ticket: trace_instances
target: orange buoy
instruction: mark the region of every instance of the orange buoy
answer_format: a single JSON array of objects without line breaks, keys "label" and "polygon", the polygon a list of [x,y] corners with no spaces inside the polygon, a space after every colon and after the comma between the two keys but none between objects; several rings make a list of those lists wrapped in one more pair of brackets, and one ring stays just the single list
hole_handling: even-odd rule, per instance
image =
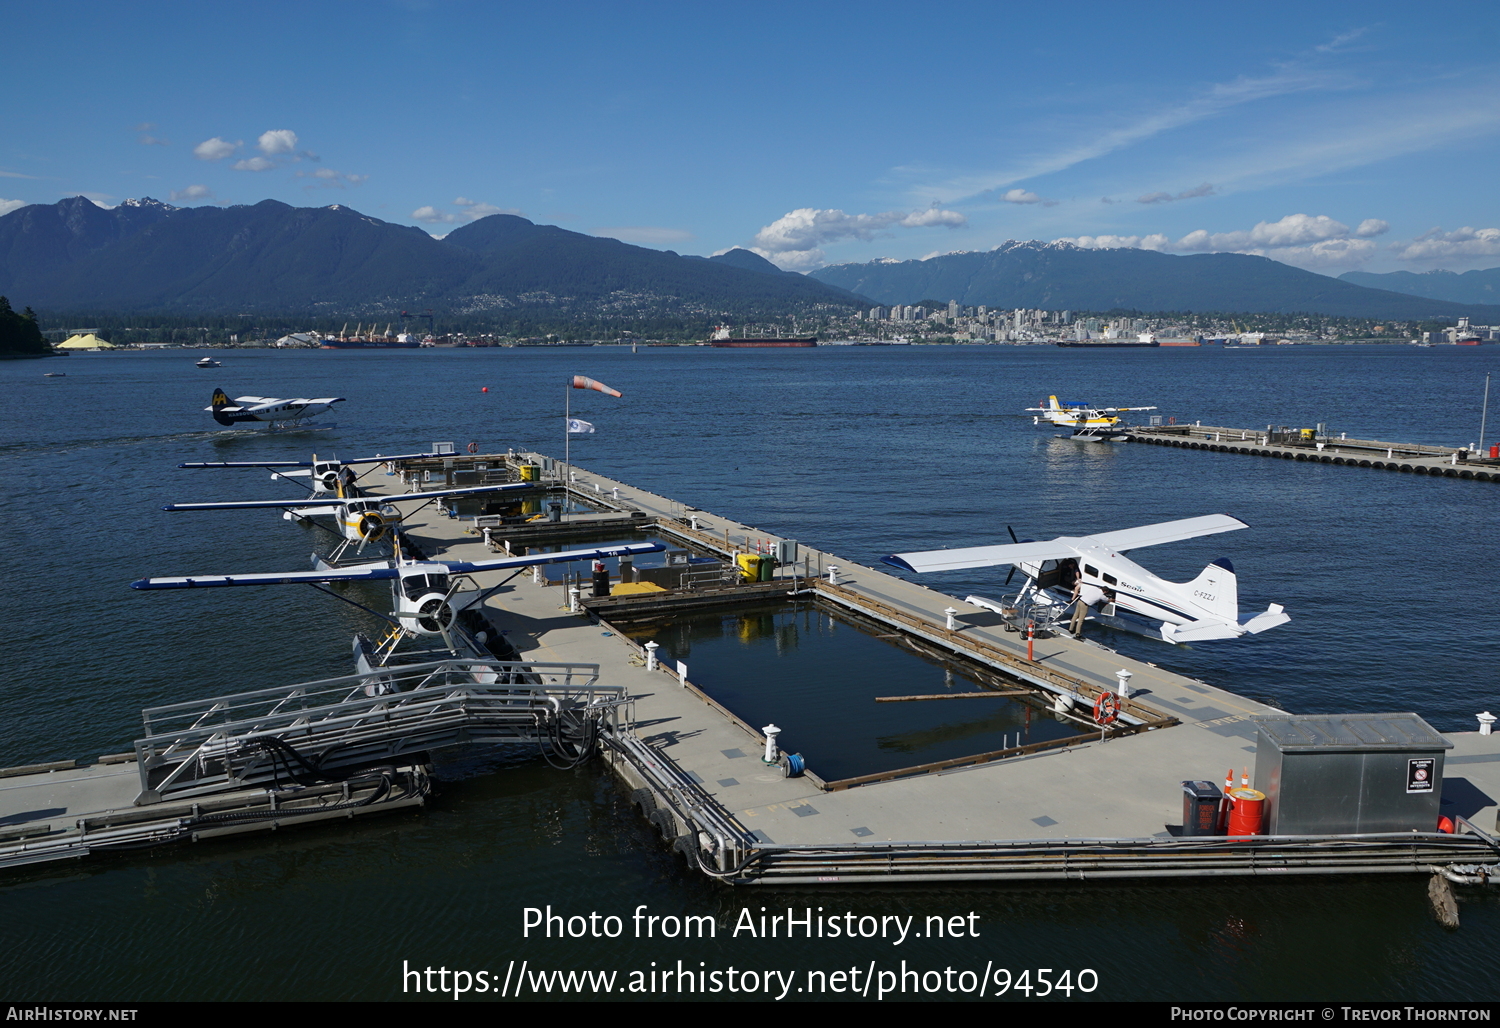
[{"label": "orange buoy", "polygon": [[488,391],[488,387],[482,387],[481,390],[482,393],[487,393]]},{"label": "orange buoy", "polygon": [[1230,790],[1229,795],[1231,805],[1227,833],[1229,837],[1259,835],[1263,824],[1265,794],[1252,788],[1241,786]]},{"label": "orange buoy", "polygon": [[1437,826],[1437,832],[1444,834],[1455,834],[1455,827],[1453,822],[1448,816],[1444,816],[1439,819]]}]

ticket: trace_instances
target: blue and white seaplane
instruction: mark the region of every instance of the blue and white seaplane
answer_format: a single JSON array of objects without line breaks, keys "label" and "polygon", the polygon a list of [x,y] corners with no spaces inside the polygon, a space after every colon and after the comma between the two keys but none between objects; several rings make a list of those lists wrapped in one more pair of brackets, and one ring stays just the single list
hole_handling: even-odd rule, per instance
[{"label": "blue and white seaplane", "polygon": [[334,404],[346,401],[341,397],[306,399],[284,399],[250,396],[237,397],[232,402],[222,388],[216,388],[212,396],[210,406],[204,409],[211,412],[215,421],[226,426],[248,423],[268,423],[270,430],[281,431],[304,428],[309,420],[330,410]]},{"label": "blue and white seaplane", "polygon": [[1222,513],[1080,537],[1061,537],[1048,541],[1015,541],[1009,544],[897,554],[882,558],[885,563],[907,571],[922,573],[1007,565],[1027,576],[1027,583],[1009,605],[971,595],[965,601],[1006,615],[1023,607],[1040,605],[1061,612],[1083,602],[1091,621],[1175,643],[1229,639],[1262,632],[1291,620],[1280,604],[1270,604],[1267,610],[1240,624],[1236,575],[1228,559],[1213,560],[1196,579],[1182,584],[1163,580],[1122,555],[1134,549],[1247,528],[1241,520]]},{"label": "blue and white seaplane", "polygon": [[1051,395],[1047,405],[1027,409],[1025,413],[1032,413],[1034,424],[1041,425],[1045,422],[1055,426],[1070,429],[1072,438],[1082,441],[1111,441],[1125,437],[1121,427],[1122,419],[1121,415],[1135,411],[1158,410],[1155,406],[1095,408],[1077,401],[1060,403],[1056,395]]},{"label": "blue and white seaplane", "polygon": [[[387,662],[396,645],[406,637],[440,636],[449,652],[466,657],[483,657],[484,636],[472,636],[462,628],[459,618],[464,611],[473,610],[519,574],[538,565],[619,557],[662,551],[667,547],[659,542],[618,544],[590,549],[466,561],[407,560],[401,557],[398,545],[394,559],[347,567],[298,572],[150,577],[130,583],[137,590],[159,590],[297,584],[307,584],[390,622],[396,630],[377,647],[359,648],[365,637],[357,636],[357,658],[362,673]],[[388,615],[323,587],[327,583],[390,581],[394,609]],[[497,584],[481,589],[470,576],[478,573],[506,570],[515,572]]]},{"label": "blue and white seaplane", "polygon": [[451,453],[428,452],[384,455],[343,460],[335,459],[321,459],[314,453],[310,461],[242,461],[220,462],[187,462],[177,465],[181,469],[204,469],[249,468],[270,470],[272,479],[294,481],[309,489],[310,495],[335,494],[341,486],[347,488],[370,471],[368,470],[355,474],[353,469],[367,465],[373,468],[388,462],[451,457]]},{"label": "blue and white seaplane", "polygon": [[314,563],[330,567],[336,565],[351,546],[358,556],[366,545],[383,541],[394,536],[402,521],[416,512],[400,513],[395,504],[472,495],[531,490],[536,487],[533,483],[524,482],[387,495],[381,497],[333,498],[311,505],[309,498],[168,504],[161,509],[170,512],[245,509],[281,509],[289,520],[305,521],[320,517],[331,517],[337,520],[340,544],[327,559],[317,558]]}]

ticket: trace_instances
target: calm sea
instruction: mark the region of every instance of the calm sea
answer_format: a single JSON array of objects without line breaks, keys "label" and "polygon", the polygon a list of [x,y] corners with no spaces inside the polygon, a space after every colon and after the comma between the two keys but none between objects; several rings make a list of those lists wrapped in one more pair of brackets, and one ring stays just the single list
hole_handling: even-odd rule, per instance
[{"label": "calm sea", "polygon": [[[714,351],[706,348],[224,353],[220,370],[195,369],[196,353],[117,354],[0,363],[0,576],[14,598],[0,627],[0,767],[127,750],[148,705],[348,673],[349,636],[368,616],[304,589],[157,596],[127,589],[140,575],[302,569],[316,539],[271,513],[164,514],[166,502],[285,496],[262,472],[181,472],[177,462],[405,452],[439,441],[561,452],[566,378],[585,373],[624,392],[621,399],[574,391],[571,412],[598,427],[572,444],[575,461],[589,468],[865,563],[895,551],[1065,534],[1080,534],[1220,511],[1245,519],[1251,529],[1137,554],[1163,577],[1190,579],[1211,559],[1229,555],[1240,577],[1242,613],[1282,602],[1294,620],[1251,640],[1178,648],[1117,636],[1119,649],[1297,712],[1416,711],[1441,730],[1473,730],[1477,711],[1500,708],[1495,582],[1499,485],[1143,446],[1084,446],[1055,439],[1018,412],[1053,394],[1098,405],[1155,405],[1178,420],[1247,427],[1326,425],[1354,436],[1445,444],[1477,443],[1488,349],[1378,346],[1082,352],[1052,348],[938,347]],[[486,972],[489,1002],[508,970],[616,972],[615,996],[663,968],[720,973],[718,999],[765,998],[769,972],[795,973],[790,1000],[809,971],[952,972],[955,990],[995,969],[1079,975],[1104,999],[1496,999],[1500,896],[1476,889],[1460,893],[1462,928],[1447,932],[1430,916],[1424,878],[742,889],[714,885],[662,850],[614,781],[596,767],[560,773],[528,755],[469,755],[445,767],[439,796],[421,813],[24,869],[0,877],[0,997],[34,999],[421,999],[404,967]],[[733,928],[761,908],[865,917],[963,917],[978,938],[762,938]],[[275,437],[217,429],[203,410],[215,385],[234,395],[343,396],[333,432]],[[619,938],[524,936],[526,907],[624,918]],[[716,939],[635,938],[630,915],[644,903],[647,915],[712,915]],[[947,592],[998,592],[1001,575],[979,570],[926,580]],[[887,999],[964,998],[964,994],[906,992]]]}]

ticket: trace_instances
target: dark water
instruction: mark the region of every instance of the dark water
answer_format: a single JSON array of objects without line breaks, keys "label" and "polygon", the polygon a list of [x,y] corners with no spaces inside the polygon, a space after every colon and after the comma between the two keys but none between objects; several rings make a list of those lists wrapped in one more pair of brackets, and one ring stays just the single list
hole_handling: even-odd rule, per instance
[{"label": "dark water", "polygon": [[[1085,447],[1053,439],[1016,413],[1054,392],[1104,405],[1156,404],[1178,419],[1250,427],[1325,423],[1350,435],[1449,444],[1476,442],[1487,349],[1387,347],[1082,353],[1051,348],[824,348],[808,351],[613,350],[244,353],[210,373],[191,367],[196,354],[123,354],[0,364],[0,572],[17,598],[0,627],[0,766],[117,752],[137,736],[142,706],[346,673],[349,635],[367,616],[305,589],[218,595],[136,593],[125,584],[143,575],[302,568],[316,539],[268,513],[163,514],[165,502],[284,495],[260,473],[175,471],[178,461],[411,451],[439,439],[560,452],[565,377],[584,373],[624,391],[622,400],[576,391],[572,411],[599,427],[572,450],[584,466],[863,562],[894,551],[1005,540],[1006,524],[1025,537],[1083,533],[1221,511],[1249,521],[1251,530],[1145,551],[1140,562],[1166,577],[1189,578],[1221,554],[1235,561],[1244,613],[1280,601],[1292,623],[1250,640],[1177,649],[1119,636],[1120,649],[1298,712],[1415,710],[1441,730],[1472,729],[1474,712],[1496,708],[1495,516],[1500,486],[1143,446]],[[402,999],[402,963],[497,974],[514,967],[621,972],[683,966],[708,971],[910,970],[1093,969],[1095,998],[1495,998],[1500,899],[1482,891],[1460,893],[1462,929],[1448,933],[1430,917],[1423,879],[730,890],[690,873],[657,845],[612,781],[594,768],[558,773],[529,758],[474,755],[450,766],[441,794],[424,813],[15,871],[0,883],[7,955],[0,963],[0,995],[42,999]],[[977,915],[978,938],[769,940],[729,934],[744,907],[879,916]],[[216,384],[237,395],[346,396],[335,432],[299,437],[213,431],[203,408]],[[523,908],[550,905],[559,913],[625,917],[621,938],[523,939]],[[642,903],[650,914],[719,917],[716,940],[634,939],[629,915]],[[952,593],[997,591],[997,576],[979,570],[926,579]]]}]

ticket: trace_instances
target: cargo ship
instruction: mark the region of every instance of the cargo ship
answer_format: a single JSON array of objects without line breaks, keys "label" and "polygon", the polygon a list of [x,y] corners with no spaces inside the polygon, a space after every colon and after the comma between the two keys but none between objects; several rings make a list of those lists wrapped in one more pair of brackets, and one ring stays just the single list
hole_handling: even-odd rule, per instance
[{"label": "cargo ship", "polygon": [[392,348],[407,349],[418,349],[422,344],[412,333],[403,332],[392,336],[389,325],[383,334],[376,334],[372,325],[369,334],[364,334],[362,325],[358,326],[354,335],[346,335],[347,324],[337,337],[326,337],[321,339],[319,344],[321,348],[334,349],[384,349]]},{"label": "cargo ship", "polygon": [[1162,345],[1151,332],[1138,334],[1136,341],[1130,341],[1118,339],[1092,340],[1063,340],[1057,341],[1056,345],[1060,347],[1079,348],[1125,348],[1158,347]]},{"label": "cargo ship", "polygon": [[818,345],[817,337],[782,338],[770,337],[756,337],[744,336],[732,339],[728,326],[718,326],[709,340],[710,345],[717,348],[792,347],[814,347]]}]

